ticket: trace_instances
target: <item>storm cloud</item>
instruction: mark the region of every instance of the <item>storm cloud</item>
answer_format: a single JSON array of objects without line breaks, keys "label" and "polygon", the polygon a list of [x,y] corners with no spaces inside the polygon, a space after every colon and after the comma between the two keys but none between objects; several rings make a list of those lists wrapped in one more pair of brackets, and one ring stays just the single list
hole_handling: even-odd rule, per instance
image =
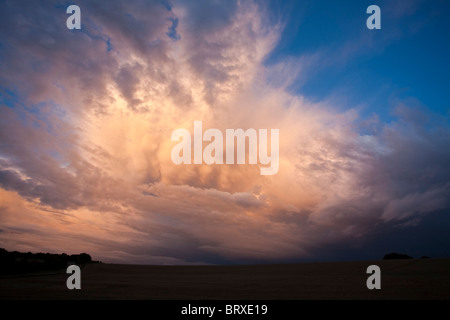
[{"label": "storm cloud", "polygon": [[[339,243],[343,247],[371,237],[382,228],[389,230],[396,226],[415,228],[429,213],[450,212],[450,132],[448,123],[425,110],[399,102],[394,120],[385,123],[377,119],[364,123],[355,109],[339,111],[327,102],[313,102],[289,92],[290,81],[274,81],[287,70],[296,73],[292,81],[301,75],[310,60],[302,57],[279,63],[275,69],[264,61],[280,40],[283,25],[268,18],[267,8],[259,2],[243,1],[206,2],[176,1],[171,4],[161,1],[111,1],[107,2],[77,1],[82,11],[82,30],[67,30],[65,2],[30,4],[24,1],[3,1],[0,6],[0,238],[3,245],[15,250],[88,252],[98,260],[170,264],[262,262],[319,259],[322,248]],[[280,170],[276,176],[261,176],[257,165],[174,165],[171,161],[171,132],[179,127],[192,130],[193,120],[201,120],[209,128],[280,128]]]}]

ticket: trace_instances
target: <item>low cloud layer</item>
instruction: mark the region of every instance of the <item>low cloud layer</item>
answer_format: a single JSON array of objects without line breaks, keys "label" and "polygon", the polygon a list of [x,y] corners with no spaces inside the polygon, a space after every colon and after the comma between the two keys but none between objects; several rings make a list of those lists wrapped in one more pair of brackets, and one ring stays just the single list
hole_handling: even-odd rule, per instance
[{"label": "low cloud layer", "polygon": [[[315,259],[321,248],[337,243],[351,244],[372,236],[375,227],[416,226],[430,213],[448,211],[450,207],[450,131],[447,123],[424,110],[398,103],[396,120],[384,123],[376,118],[362,121],[355,110],[340,112],[330,103],[310,103],[303,96],[289,93],[286,88],[299,76],[285,73],[301,73],[309,60],[302,56],[270,67],[265,64],[265,57],[277,46],[283,25],[269,19],[264,5],[246,1],[200,2],[182,1],[171,4],[160,1],[109,1],[107,5],[99,2],[79,1],[82,12],[82,31],[67,30],[64,3],[33,5],[19,1],[4,1],[0,7],[0,242],[8,249],[32,251],[75,252],[87,251],[100,260],[168,264],[261,262]],[[174,165],[171,160],[171,132],[179,127],[192,131],[194,120],[202,120],[205,128],[276,128],[280,130],[280,169],[276,176],[260,176],[258,165]]]}]

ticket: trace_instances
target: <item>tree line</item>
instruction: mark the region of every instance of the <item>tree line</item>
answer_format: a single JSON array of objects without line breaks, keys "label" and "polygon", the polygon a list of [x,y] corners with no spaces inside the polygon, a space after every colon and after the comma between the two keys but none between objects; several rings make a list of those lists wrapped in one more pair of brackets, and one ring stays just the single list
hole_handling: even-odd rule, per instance
[{"label": "tree line", "polygon": [[14,251],[10,252],[3,248],[0,248],[0,274],[17,274],[30,273],[44,271],[51,271],[65,269],[71,264],[82,265],[92,263],[97,263],[100,261],[93,261],[90,255],[86,253],[75,254],[69,255],[64,253],[60,254],[44,253],[30,253],[32,252],[25,253]]}]

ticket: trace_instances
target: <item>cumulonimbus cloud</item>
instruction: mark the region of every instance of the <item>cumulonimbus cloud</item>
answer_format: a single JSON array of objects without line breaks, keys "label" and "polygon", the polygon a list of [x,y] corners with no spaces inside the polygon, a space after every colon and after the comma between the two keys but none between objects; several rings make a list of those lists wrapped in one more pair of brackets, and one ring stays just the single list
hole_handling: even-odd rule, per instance
[{"label": "cumulonimbus cloud", "polygon": [[[2,242],[16,249],[61,251],[89,249],[92,254],[102,259],[146,263],[213,263],[235,261],[279,261],[312,256],[316,247],[344,239],[352,240],[369,235],[374,224],[407,222],[435,211],[449,209],[449,126],[430,125],[407,116],[415,111],[405,107],[396,122],[375,124],[378,129],[370,134],[361,134],[357,128],[358,116],[354,109],[339,113],[325,103],[310,103],[301,96],[288,93],[289,81],[280,81],[281,74],[290,71],[301,72],[308,59],[292,59],[275,67],[265,65],[265,58],[276,45],[282,30],[281,24],[267,22],[265,8],[252,2],[230,1],[200,5],[190,1],[168,4],[158,1],[109,1],[107,6],[97,2],[81,2],[83,25],[82,31],[70,31],[65,28],[66,15],[63,6],[31,6],[14,0],[1,3],[0,24],[1,117],[0,122],[0,222]],[[201,120],[209,128],[275,128],[280,130],[280,170],[276,176],[261,176],[257,165],[174,165],[171,160],[171,132],[179,127],[191,130],[194,120]],[[286,79],[297,79],[289,74]]]}]

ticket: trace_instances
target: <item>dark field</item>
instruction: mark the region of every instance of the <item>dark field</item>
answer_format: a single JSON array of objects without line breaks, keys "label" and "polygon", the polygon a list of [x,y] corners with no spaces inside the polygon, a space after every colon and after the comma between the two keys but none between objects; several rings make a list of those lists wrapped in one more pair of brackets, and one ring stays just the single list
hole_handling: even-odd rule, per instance
[{"label": "dark field", "polygon": [[[0,276],[0,299],[237,299],[281,299],[285,300],[300,299],[450,299],[450,259],[415,259],[409,260],[316,263],[273,265],[237,266],[153,266],[98,264],[86,265],[81,272],[81,290],[67,290],[66,285],[67,274],[63,271],[50,274],[39,274],[23,276]],[[381,290],[368,290],[366,286],[367,275],[366,269],[371,263],[381,267]]]}]

